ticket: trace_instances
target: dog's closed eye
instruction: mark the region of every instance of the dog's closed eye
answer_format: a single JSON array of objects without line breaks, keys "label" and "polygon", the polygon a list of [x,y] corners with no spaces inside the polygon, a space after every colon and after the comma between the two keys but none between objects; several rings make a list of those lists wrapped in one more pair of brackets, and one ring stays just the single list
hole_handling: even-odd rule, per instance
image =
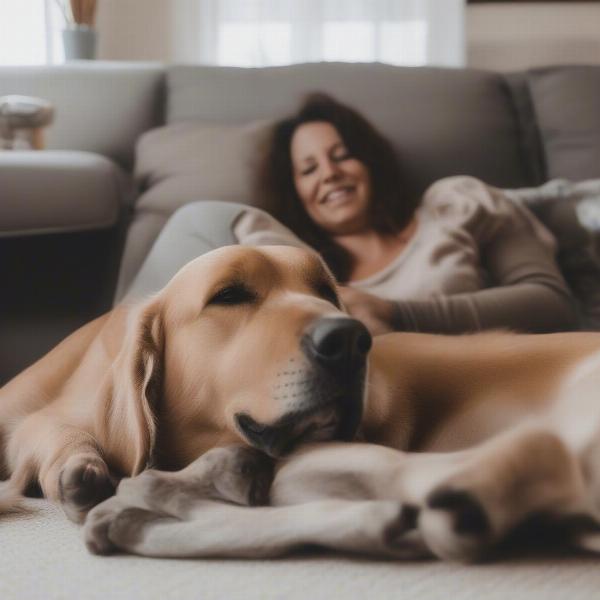
[{"label": "dog's closed eye", "polygon": [[209,300],[207,304],[210,305],[232,305],[247,304],[255,302],[257,299],[257,293],[242,284],[232,284],[218,290]]},{"label": "dog's closed eye", "polygon": [[340,302],[337,294],[333,286],[329,283],[324,281],[317,284],[316,289],[317,293],[323,298],[327,300],[339,308],[340,306]]}]

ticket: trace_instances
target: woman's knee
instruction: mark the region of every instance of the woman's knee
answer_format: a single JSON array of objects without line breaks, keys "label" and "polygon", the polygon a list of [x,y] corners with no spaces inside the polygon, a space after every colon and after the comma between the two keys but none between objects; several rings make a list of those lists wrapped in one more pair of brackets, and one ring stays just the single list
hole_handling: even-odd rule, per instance
[{"label": "woman's knee", "polygon": [[238,214],[244,210],[248,209],[247,205],[236,203],[220,201],[197,201],[186,204],[179,208],[174,212],[165,226],[167,226],[173,223],[186,225],[191,225],[208,222],[215,223],[228,223],[235,219]]},{"label": "woman's knee", "polygon": [[185,238],[200,239],[212,245],[213,243],[217,246],[236,243],[232,231],[232,225],[240,214],[249,207],[243,204],[215,201],[197,201],[185,205],[176,210],[165,224],[158,239],[168,240],[170,244],[174,238],[182,242]]}]

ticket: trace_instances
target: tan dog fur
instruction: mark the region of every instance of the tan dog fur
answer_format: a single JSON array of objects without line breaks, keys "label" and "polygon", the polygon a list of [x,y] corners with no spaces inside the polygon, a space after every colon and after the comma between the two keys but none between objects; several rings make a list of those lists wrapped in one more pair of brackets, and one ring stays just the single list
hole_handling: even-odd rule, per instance
[{"label": "tan dog fur", "polygon": [[[305,445],[277,465],[269,499],[270,507],[252,508],[237,505],[249,504],[253,478],[266,476],[264,467],[247,450],[230,447],[211,451],[181,471],[169,474],[151,470],[121,483],[116,496],[93,509],[86,522],[86,541],[92,552],[105,553],[118,549],[148,556],[242,557],[277,556],[308,543],[339,550],[408,559],[432,555],[447,559],[470,560],[481,558],[526,518],[541,515],[568,529],[568,542],[583,549],[600,552],[600,334],[574,333],[529,336],[495,332],[451,337],[399,333],[376,338],[370,357],[370,377],[361,433],[367,441],[386,445],[333,443]],[[205,492],[211,486],[220,490],[219,494]]]},{"label": "tan dog fur", "polygon": [[[246,504],[252,485],[248,475],[260,475],[264,465],[247,451],[223,448],[245,440],[234,418],[242,410],[261,423],[274,423],[286,408],[273,392],[276,380],[295,363],[302,375],[309,370],[298,343],[310,324],[325,316],[344,317],[331,296],[332,277],[314,255],[296,248],[230,248],[210,253],[185,266],[162,292],[140,305],[119,308],[81,329],[0,391],[0,424],[9,489],[22,491],[30,480],[38,479],[46,496],[64,501],[68,516],[80,521],[91,505],[71,501],[68,493],[91,468],[100,480],[114,470],[119,477],[139,474],[149,462],[183,470],[172,474],[149,471],[120,483],[117,495],[95,508],[85,526],[89,547],[102,552],[115,547],[150,555],[189,556],[272,556],[308,542],[340,549],[406,557],[431,552],[445,558],[471,558],[494,543],[527,515],[545,511],[562,518],[582,515],[598,523],[600,404],[596,399],[600,383],[600,334],[580,333],[523,336],[500,332],[451,337],[398,333],[377,338],[371,352],[361,437],[384,446],[331,444],[307,446],[278,465],[271,495],[272,508],[251,509],[215,504],[217,499]],[[258,293],[257,303],[215,307],[207,301],[219,290],[241,280]],[[464,517],[486,525],[473,533],[457,525]],[[186,543],[174,543],[178,532],[185,534]],[[288,385],[298,385],[297,375],[287,376]],[[591,534],[580,545],[595,547]],[[406,507],[419,516],[406,519]],[[156,484],[170,492],[158,495]]]},{"label": "tan dog fur", "polygon": [[152,470],[120,483],[116,496],[97,506],[89,515],[85,528],[86,544],[95,553],[108,553],[117,549],[147,556],[196,557],[275,557],[307,544],[380,556],[413,559],[431,555],[452,560],[482,559],[518,525],[531,517],[544,516],[551,525],[565,528],[568,544],[599,553],[600,547],[600,334],[574,333],[530,336],[493,332],[453,337],[398,333],[376,338],[370,358],[370,378],[361,432],[366,440],[383,445],[332,442],[304,446],[277,464],[269,496],[270,507],[248,508],[255,480],[263,487],[269,471],[247,449],[231,447],[212,450],[181,471],[167,474]]},{"label": "tan dog fur", "polygon": [[[267,401],[278,367],[300,354],[298,340],[305,327],[319,316],[340,311],[319,294],[319,286],[334,286],[332,278],[317,258],[299,249],[286,248],[254,250],[233,246],[195,260],[182,269],[162,291],[143,303],[118,307],[75,332],[43,358],[0,389],[0,462],[3,478],[11,477],[2,494],[22,492],[29,483],[38,481],[45,496],[54,500],[63,499],[68,516],[80,521],[90,506],[69,502],[69,495],[76,494],[82,478],[105,494],[109,469],[118,476],[138,474],[152,461],[166,468],[182,467],[212,447],[241,441],[233,420],[234,411],[246,408],[259,420],[274,420],[281,408]],[[261,296],[260,307],[249,317],[247,308],[206,306],[207,300],[222,287],[239,280],[250,283]],[[263,333],[271,328],[273,333],[267,341]]]}]

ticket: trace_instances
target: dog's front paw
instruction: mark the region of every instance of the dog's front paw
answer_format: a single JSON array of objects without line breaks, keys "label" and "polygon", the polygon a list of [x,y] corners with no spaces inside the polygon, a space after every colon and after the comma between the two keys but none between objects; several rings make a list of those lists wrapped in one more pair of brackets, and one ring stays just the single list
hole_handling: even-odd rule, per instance
[{"label": "dog's front paw", "polygon": [[267,503],[273,475],[273,461],[261,453],[251,448],[240,446],[231,446],[211,449],[183,470],[176,472],[148,470],[135,477],[121,480],[116,494],[124,504],[183,519],[192,518],[195,510],[200,509],[206,500],[224,501],[241,505],[263,505]]},{"label": "dog's front paw", "polygon": [[151,510],[167,510],[165,504],[175,496],[179,491],[182,483],[177,479],[175,473],[148,469],[136,476],[122,479],[119,484],[117,490],[117,495],[123,504]]},{"label": "dog's front paw", "polygon": [[317,538],[324,538],[315,543],[338,550],[384,558],[407,560],[419,559],[432,556],[424,543],[416,524],[418,509],[392,500],[342,501],[330,500],[321,506],[317,503],[319,519],[324,519]]},{"label": "dog's front paw", "polygon": [[273,465],[273,460],[262,453],[252,448],[243,446],[230,446],[210,450],[202,458],[210,467],[206,475],[211,482],[210,499],[232,502],[236,504],[254,506],[267,504],[269,499],[269,493],[274,474]]},{"label": "dog's front paw", "polygon": [[436,556],[443,559],[470,562],[481,558],[489,548],[493,540],[491,520],[483,505],[474,494],[465,490],[444,486],[433,491],[428,497],[419,518],[419,528],[427,545]]},{"label": "dog's front paw", "polygon": [[388,523],[384,529],[383,537],[386,548],[387,547],[394,558],[409,560],[413,560],[426,558],[430,558],[432,555],[423,538],[421,531],[418,527],[419,510],[416,506],[408,505],[400,505],[398,515]]},{"label": "dog's front paw", "polygon": [[83,457],[74,455],[68,459],[59,476],[59,496],[65,513],[69,519],[77,523],[81,523],[90,509],[114,494],[115,486],[114,482],[110,475],[109,470],[105,462],[98,457]]},{"label": "dog's front paw", "polygon": [[118,552],[124,552],[152,556],[167,556],[172,543],[176,550],[178,546],[177,537],[167,540],[165,548],[159,548],[153,553],[152,543],[147,548],[146,539],[147,534],[152,531],[155,525],[178,523],[177,519],[142,508],[125,504],[116,495],[97,506],[88,513],[84,526],[84,538],[87,549],[93,554],[100,555],[109,555]]},{"label": "dog's front paw", "polygon": [[86,546],[92,554],[103,555],[108,555],[115,552],[117,548],[109,538],[108,534],[110,525],[119,513],[123,510],[123,506],[117,497],[114,496],[94,507],[87,515],[84,524],[84,538]]},{"label": "dog's front paw", "polygon": [[115,547],[122,551],[137,554],[145,554],[144,543],[145,536],[147,531],[151,530],[154,525],[161,523],[176,523],[176,519],[159,514],[137,507],[127,507],[122,510],[113,516],[108,525],[107,536],[110,543]]}]

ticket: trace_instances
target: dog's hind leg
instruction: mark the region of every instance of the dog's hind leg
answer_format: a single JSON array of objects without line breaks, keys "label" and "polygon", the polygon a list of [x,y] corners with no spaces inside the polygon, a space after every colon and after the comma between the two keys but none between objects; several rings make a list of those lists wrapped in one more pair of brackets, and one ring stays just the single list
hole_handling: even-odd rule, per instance
[{"label": "dog's hind leg", "polygon": [[[429,548],[440,558],[469,561],[481,558],[484,554],[518,525],[529,517],[540,514],[551,516],[559,521],[577,515],[588,514],[586,487],[584,478],[578,459],[558,435],[549,429],[526,427],[499,436],[463,454],[463,458],[431,488],[422,505],[419,517],[419,527]],[[407,491],[420,477],[409,460],[403,467],[403,485]],[[428,468],[423,461],[420,468]]]},{"label": "dog's hind leg", "polygon": [[[375,445],[329,443],[302,447],[279,468],[271,489],[271,503],[280,505],[314,501],[325,498],[344,498],[348,500],[396,500],[413,513],[415,530],[410,536],[413,542],[422,536],[421,545],[426,546],[442,559],[473,560],[500,541],[518,524],[529,516],[539,513],[549,514],[568,529],[572,525],[579,528],[585,521],[579,517],[589,513],[580,461],[561,439],[549,429],[526,427],[496,437],[481,445],[457,452],[439,453],[406,453]],[[406,545],[407,533],[402,529],[396,543]]]}]

